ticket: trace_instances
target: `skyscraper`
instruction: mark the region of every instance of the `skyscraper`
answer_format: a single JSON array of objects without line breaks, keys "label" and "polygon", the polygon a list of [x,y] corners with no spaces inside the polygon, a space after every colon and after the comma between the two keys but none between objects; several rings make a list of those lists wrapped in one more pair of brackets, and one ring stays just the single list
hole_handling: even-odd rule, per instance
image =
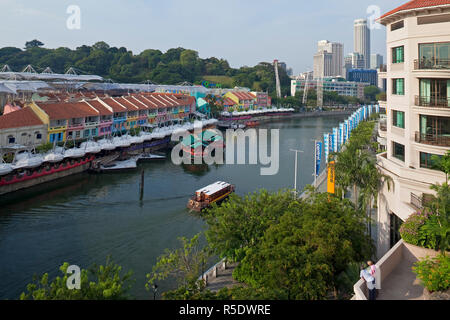
[{"label": "skyscraper", "polygon": [[384,61],[383,60],[383,56],[379,54],[371,54],[370,65],[370,69],[378,69],[382,65]]},{"label": "skyscraper", "polygon": [[354,21],[354,52],[358,53],[364,56],[364,68],[369,69],[370,67],[370,54],[371,50],[370,45],[370,31],[367,25],[367,19],[358,19]]},{"label": "skyscraper", "polygon": [[318,52],[314,56],[314,78],[321,78],[331,76],[344,76],[344,65],[343,48],[343,44],[339,43],[331,42],[327,40],[323,40],[318,42]]}]

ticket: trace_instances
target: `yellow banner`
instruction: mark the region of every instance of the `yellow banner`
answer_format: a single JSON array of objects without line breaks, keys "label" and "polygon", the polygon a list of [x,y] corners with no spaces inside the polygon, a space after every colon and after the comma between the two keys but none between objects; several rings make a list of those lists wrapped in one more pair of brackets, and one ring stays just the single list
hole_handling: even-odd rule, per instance
[{"label": "yellow banner", "polygon": [[328,166],[328,171],[327,188],[327,192],[333,194],[335,193],[335,162],[333,161],[331,161]]}]

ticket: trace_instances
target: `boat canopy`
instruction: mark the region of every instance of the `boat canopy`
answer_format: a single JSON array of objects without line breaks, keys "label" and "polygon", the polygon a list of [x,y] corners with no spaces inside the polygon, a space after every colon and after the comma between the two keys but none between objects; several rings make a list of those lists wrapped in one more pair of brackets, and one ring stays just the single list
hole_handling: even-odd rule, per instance
[{"label": "boat canopy", "polygon": [[226,188],[230,186],[230,184],[226,182],[219,181],[196,191],[196,193],[204,193],[204,194],[209,196],[214,194],[221,190]]}]

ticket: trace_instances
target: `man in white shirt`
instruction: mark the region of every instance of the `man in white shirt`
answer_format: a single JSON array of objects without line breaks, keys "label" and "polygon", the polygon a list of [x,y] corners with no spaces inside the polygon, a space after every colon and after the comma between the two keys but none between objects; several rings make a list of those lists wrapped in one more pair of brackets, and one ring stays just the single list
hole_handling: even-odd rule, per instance
[{"label": "man in white shirt", "polygon": [[376,296],[375,278],[365,269],[364,269],[360,271],[360,276],[362,280],[366,281],[367,287],[369,291],[369,300],[375,300]]}]

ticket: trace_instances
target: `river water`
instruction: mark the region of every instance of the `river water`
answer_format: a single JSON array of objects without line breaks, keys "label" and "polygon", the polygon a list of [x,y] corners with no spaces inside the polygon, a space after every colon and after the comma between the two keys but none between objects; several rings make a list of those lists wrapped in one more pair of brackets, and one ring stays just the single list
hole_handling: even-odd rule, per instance
[{"label": "river water", "polygon": [[[134,172],[96,175],[85,173],[0,197],[0,299],[17,299],[35,274],[49,273],[51,278],[59,273],[59,266],[66,262],[85,268],[95,263],[103,265],[108,255],[125,270],[132,270],[135,281],[131,294],[138,299],[153,299],[153,294],[145,290],[146,275],[166,248],[175,248],[179,246],[178,237],[191,237],[204,229],[205,224],[198,215],[189,213],[185,207],[188,199],[194,191],[218,180],[226,181],[236,185],[236,192],[241,195],[263,188],[273,191],[284,188],[294,188],[294,154],[290,149],[304,150],[299,156],[298,187],[302,189],[313,181],[314,139],[322,139],[324,132],[329,132],[347,116],[332,116],[330,117],[298,118],[276,123],[262,124],[259,128],[280,129],[280,168],[278,174],[273,176],[260,176],[260,165],[224,165],[188,167],[174,165],[169,159],[162,162],[141,164],[139,169],[145,169],[145,188],[143,201],[139,201],[140,170]],[[159,285],[162,292],[173,286],[173,282],[167,281]]]}]

